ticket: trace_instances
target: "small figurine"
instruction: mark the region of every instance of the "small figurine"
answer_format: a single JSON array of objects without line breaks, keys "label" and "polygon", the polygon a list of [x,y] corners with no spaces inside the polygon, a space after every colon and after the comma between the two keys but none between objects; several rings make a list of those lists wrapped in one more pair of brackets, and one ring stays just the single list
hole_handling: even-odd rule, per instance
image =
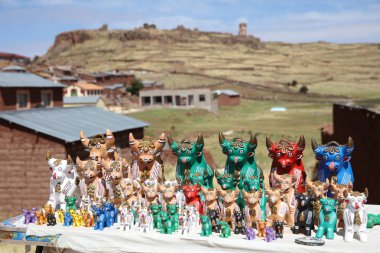
[{"label": "small figurine", "polygon": [[326,239],[334,239],[334,233],[336,229],[337,218],[336,209],[336,204],[337,204],[336,200],[329,198],[324,198],[320,200],[320,202],[322,206],[321,211],[319,215],[319,224],[318,229],[316,234],[316,238],[322,238],[325,233],[326,235]]},{"label": "small figurine", "polygon": [[277,221],[276,220],[275,225],[276,238],[283,238],[283,236],[284,222],[282,221]]},{"label": "small figurine", "polygon": [[303,179],[302,175],[305,171],[303,163],[301,159],[303,157],[303,153],[305,146],[305,139],[303,135],[301,135],[297,143],[286,139],[281,139],[278,143],[274,142],[273,143],[269,137],[266,138],[266,145],[269,152],[269,157],[273,159],[269,180],[271,188],[276,185],[276,181],[274,177],[274,172],[277,171],[278,175],[288,174],[293,175],[297,179],[295,183],[295,187],[296,191],[301,193],[305,191],[305,187],[303,183]]},{"label": "small figurine", "polygon": [[330,186],[332,197],[336,200],[338,204],[337,213],[338,220],[337,224],[337,228],[343,228],[344,226],[343,214],[346,206],[345,195],[344,197],[344,192],[351,192],[353,187],[351,182],[348,183],[348,185],[342,184],[337,184],[336,181],[336,177],[332,177]]},{"label": "small figurine", "polygon": [[115,138],[114,137],[112,132],[108,129],[106,131],[106,135],[99,135],[101,134],[96,135],[90,139],[86,137],[83,131],[81,129],[80,134],[80,139],[82,143],[83,147],[89,150],[89,157],[93,160],[97,161],[99,158],[99,162],[102,158],[108,161],[113,160],[115,161],[119,159],[119,156],[116,150]]},{"label": "small figurine", "polygon": [[126,186],[125,185],[126,183],[124,178],[124,174],[129,171],[130,171],[130,167],[126,160],[120,158],[116,161],[107,161],[104,159],[101,160],[101,163],[105,171],[105,173],[108,179],[108,191],[109,191],[108,195],[109,201],[111,201],[119,207],[123,201],[124,197],[123,193]]},{"label": "small figurine", "polygon": [[311,232],[314,228],[315,212],[313,206],[314,200],[315,202],[315,197],[311,195],[309,191],[306,191],[308,192],[297,194],[296,195],[297,207],[295,215],[295,223],[293,228],[293,232],[294,234],[298,234],[300,229],[304,227],[305,231],[304,234],[307,236],[311,236]]},{"label": "small figurine", "polygon": [[284,221],[284,220],[286,216],[289,211],[288,206],[283,200],[282,198],[280,189],[276,188],[268,188],[264,190],[266,190],[268,194],[269,198],[269,202],[267,203],[266,212],[268,222],[267,226],[271,226],[277,221]]},{"label": "small figurine", "polygon": [[326,144],[322,145],[318,145],[316,141],[313,138],[311,144],[317,160],[319,160],[318,173],[318,177],[319,181],[323,182],[327,179],[331,178],[332,176],[336,175],[337,179],[337,184],[343,184],[347,185],[351,182],[353,185],[354,181],[353,172],[350,161],[352,151],[353,153],[354,145],[353,138],[349,137],[346,145],[342,145],[335,141],[332,141]]},{"label": "small figurine", "polygon": [[190,221],[189,223],[190,225],[190,229],[192,230],[196,228],[199,224],[200,218],[200,214],[197,209],[196,206],[192,205],[188,206],[186,206],[186,208],[188,212],[187,214]]},{"label": "small figurine", "polygon": [[66,203],[66,212],[70,212],[70,210],[76,210],[76,196],[67,197],[66,195],[65,199]]},{"label": "small figurine", "polygon": [[37,225],[43,225],[47,223],[46,217],[45,216],[43,212],[44,211],[38,210],[36,210],[37,221]]},{"label": "small figurine", "polygon": [[306,174],[304,174],[305,181],[307,185],[307,186],[311,191],[311,193],[314,199],[313,207],[315,214],[315,218],[314,223],[317,227],[319,224],[319,214],[322,207],[322,206],[319,200],[325,197],[327,197],[327,193],[329,188],[330,183],[328,178],[325,182],[317,181],[313,182],[309,180],[306,176]]},{"label": "small figurine", "polygon": [[149,207],[153,216],[153,228],[156,229],[161,229],[161,223],[160,219],[159,214],[162,209],[162,206],[158,204],[151,204],[150,207]]},{"label": "small figurine", "polygon": [[84,224],[85,227],[93,227],[94,225],[94,217],[88,212],[86,212],[82,217]]},{"label": "small figurine", "polygon": [[64,222],[63,226],[71,226],[73,224],[73,220],[72,216],[70,212],[66,212],[65,214],[64,212]]},{"label": "small figurine", "polygon": [[74,195],[78,189],[76,181],[78,177],[78,174],[70,155],[68,155],[66,160],[62,159],[53,158],[49,152],[47,152],[46,159],[48,163],[49,167],[51,171],[50,184],[50,195],[47,204],[52,205],[53,209],[60,208],[65,210],[65,197]]},{"label": "small figurine", "polygon": [[256,222],[261,219],[262,215],[262,213],[259,201],[262,196],[262,190],[254,191],[256,190],[247,191],[244,189],[242,190],[246,205],[244,210],[245,214],[245,220],[246,226],[254,228],[255,226],[256,228]]},{"label": "small figurine", "polygon": [[289,226],[293,226],[294,224],[294,220],[296,205],[295,193],[295,189],[294,189],[297,178],[293,175],[286,174],[280,175],[277,174],[277,171],[274,171],[273,175],[282,194],[284,201],[288,206],[288,212],[286,213],[285,220],[287,225]]},{"label": "small figurine", "polygon": [[72,226],[74,227],[78,227],[82,226],[82,220],[80,215],[76,212],[72,212],[73,222]]},{"label": "small figurine", "polygon": [[162,206],[165,211],[167,209],[165,205],[178,205],[179,210],[180,210],[184,209],[185,197],[183,193],[179,191],[179,185],[177,181],[176,180],[172,180],[170,181],[166,181],[162,184],[159,184],[158,187],[159,190],[162,195]]},{"label": "small figurine", "polygon": [[[217,182],[222,190],[235,190],[238,186],[240,175],[239,177],[239,172],[240,171],[236,170],[233,175],[225,173],[224,174],[220,174],[217,170],[215,170],[215,174],[216,176]],[[241,192],[239,192],[239,194],[236,200],[235,201],[241,210],[245,207],[245,202]],[[223,203],[221,196],[219,196],[219,201]],[[218,187],[218,191],[220,191],[219,189]]]},{"label": "small figurine", "polygon": [[253,240],[257,237],[256,236],[254,229],[251,227],[247,226],[245,227],[246,231],[246,240]]},{"label": "small figurine", "polygon": [[54,226],[58,223],[56,223],[56,218],[54,214],[55,213],[48,213],[47,216],[47,226]]},{"label": "small figurine", "polygon": [[234,229],[235,231],[235,219],[234,215],[233,215],[235,211],[240,211],[240,210],[239,206],[235,202],[240,192],[238,187],[236,187],[235,190],[231,190],[223,191],[225,190],[220,190],[222,198],[224,202],[222,206],[221,205],[222,220],[230,224],[233,231]]},{"label": "small figurine", "polygon": [[145,233],[149,231],[153,230],[153,217],[148,211],[147,207],[143,206],[145,207],[142,207],[139,213],[139,219],[138,225],[140,228],[141,233]]},{"label": "small figurine", "polygon": [[266,232],[265,241],[267,242],[271,242],[275,240],[276,240],[276,233],[274,229],[272,228],[274,227],[266,227],[265,230],[266,228]]},{"label": "small figurine", "polygon": [[204,157],[203,150],[204,145],[204,141],[203,136],[199,132],[197,141],[193,143],[187,139],[183,139],[178,145],[169,135],[168,138],[168,142],[171,149],[174,155],[178,157],[176,169],[176,178],[179,178],[183,183],[188,177],[192,184],[200,183],[204,187],[209,188],[213,188],[213,182],[214,172],[211,168],[207,163]]},{"label": "small figurine", "polygon": [[160,232],[164,234],[172,234],[173,230],[173,228],[171,220],[169,217],[168,213],[165,211],[161,211],[159,214],[161,225],[161,227]]},{"label": "small figurine", "polygon": [[59,209],[55,212],[57,212],[58,222],[59,224],[60,222],[60,224],[64,222],[64,211],[63,209]]},{"label": "small figurine", "polygon": [[202,225],[201,234],[199,235],[207,237],[211,235],[212,233],[212,227],[210,219],[207,215],[201,215],[200,220],[201,218]]},{"label": "small figurine", "polygon": [[179,218],[177,205],[173,204],[171,204],[166,206],[169,217],[171,219],[172,225],[174,230],[177,231],[179,227]]},{"label": "small figurine", "polygon": [[220,229],[221,229],[220,225],[219,210],[220,209],[208,209],[207,214],[209,216],[212,226],[212,230],[213,232],[220,233]]},{"label": "small figurine", "polygon": [[124,178],[123,183],[122,193],[123,195],[123,202],[132,207],[137,203],[141,203],[141,197],[140,192],[141,188],[139,182],[136,180],[132,179],[132,176],[129,172],[128,178]]},{"label": "small figurine", "polygon": [[217,200],[219,195],[220,187],[220,186],[215,187],[217,188],[208,188],[201,186],[201,188],[203,195],[205,199],[204,211],[219,209],[218,201]]},{"label": "small figurine", "polygon": [[221,231],[220,236],[222,238],[229,238],[231,235],[231,228],[227,222],[221,221],[220,223],[221,227]]},{"label": "small figurine", "polygon": [[380,225],[380,214],[376,214],[378,215],[368,213],[367,216],[367,228],[372,228],[376,225]]},{"label": "small figurine", "polygon": [[181,235],[187,235],[190,231],[190,226],[191,220],[189,216],[187,214],[188,211],[186,210],[182,210],[182,211],[179,215],[179,229],[178,234]]},{"label": "small figurine", "polygon": [[94,214],[94,230],[98,230],[102,231],[106,226],[106,218],[103,209],[102,209],[98,206],[93,205],[92,210]]},{"label": "small figurine", "polygon": [[234,211],[235,224],[234,233],[237,234],[241,234],[245,235],[246,233],[245,229],[244,214],[240,210],[236,210],[237,211]]},{"label": "small figurine", "polygon": [[82,178],[80,183],[81,187],[81,196],[88,196],[90,200],[89,202],[95,202],[99,201],[103,198],[106,189],[104,181],[100,177],[102,174],[101,164],[100,161],[102,160],[97,161],[91,160],[84,161],[80,160],[79,155],[76,159],[78,173],[79,173],[81,178]]},{"label": "small figurine", "polygon": [[132,180],[138,180],[139,182],[143,182],[148,179],[151,178],[157,179],[160,183],[163,178],[163,167],[161,158],[162,150],[165,145],[165,135],[166,134],[162,133],[157,141],[153,141],[150,137],[146,136],[141,140],[136,140],[131,132],[129,135],[129,143],[131,152],[134,158],[131,169],[132,175]]},{"label": "small figurine", "polygon": [[24,224],[35,223],[37,219],[36,210],[36,208],[32,208],[30,211],[27,209],[22,208],[24,215]]},{"label": "small figurine", "polygon": [[186,201],[186,205],[190,205],[195,206],[199,213],[199,214],[203,214],[203,206],[200,199],[200,195],[201,189],[199,184],[193,185],[189,185],[187,184],[182,187],[185,197]]},{"label": "small figurine", "polygon": [[347,242],[352,241],[355,232],[356,232],[361,242],[367,242],[367,234],[366,230],[367,224],[367,213],[363,204],[366,203],[368,196],[368,189],[366,188],[363,194],[357,191],[353,192],[348,192],[347,190],[344,192],[344,196],[347,202],[344,212],[343,216],[344,220],[344,240]]},{"label": "small figurine", "polygon": [[160,204],[158,192],[158,184],[157,180],[153,178],[148,178],[150,179],[145,180],[142,185],[142,189],[144,193],[145,197],[145,202],[148,209],[149,209],[151,204]]},{"label": "small figurine", "polygon": [[[131,230],[134,224],[134,215],[131,210],[130,206],[124,205],[126,206],[119,207],[121,208],[120,215],[120,227],[121,231],[125,231],[127,232]],[[151,208],[153,206],[152,204]]]},{"label": "small figurine", "polygon": [[257,222],[258,237],[263,238],[267,237],[266,236],[266,221],[263,221],[261,220]]}]

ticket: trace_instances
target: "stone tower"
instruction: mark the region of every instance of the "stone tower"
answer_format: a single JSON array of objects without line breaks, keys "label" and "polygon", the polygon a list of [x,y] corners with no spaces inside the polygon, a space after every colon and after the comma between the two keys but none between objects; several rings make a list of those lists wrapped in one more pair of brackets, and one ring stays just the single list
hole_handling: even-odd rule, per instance
[{"label": "stone tower", "polygon": [[247,34],[247,23],[240,23],[239,26],[239,35],[242,36],[246,36]]}]

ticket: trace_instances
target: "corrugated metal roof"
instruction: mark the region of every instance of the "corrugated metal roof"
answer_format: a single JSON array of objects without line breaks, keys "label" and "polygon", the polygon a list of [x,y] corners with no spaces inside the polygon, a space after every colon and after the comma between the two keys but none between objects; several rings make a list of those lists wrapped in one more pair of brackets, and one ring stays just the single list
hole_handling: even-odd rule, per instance
[{"label": "corrugated metal roof", "polygon": [[18,73],[0,72],[0,87],[11,87],[9,88],[17,87],[39,87],[43,88],[45,87],[49,88],[54,87],[66,87],[66,85],[60,83],[56,83],[33,74],[27,73]]},{"label": "corrugated metal roof", "polygon": [[76,81],[79,79],[77,77],[73,76],[62,76],[57,78],[59,79],[57,80],[70,81]]},{"label": "corrugated metal roof", "polygon": [[113,90],[115,89],[124,87],[124,84],[120,83],[117,83],[104,87],[104,89],[108,89]]},{"label": "corrugated metal roof", "polygon": [[73,96],[69,97],[63,97],[63,100],[64,104],[96,104],[97,102],[100,98],[100,96]]},{"label": "corrugated metal roof", "polygon": [[224,94],[230,96],[237,96],[241,95],[237,92],[233,90],[227,89],[223,89],[219,90],[216,90],[212,92],[218,94],[216,95]]},{"label": "corrugated metal roof", "polygon": [[9,71],[14,70],[21,71],[25,71],[25,68],[20,66],[14,65],[10,65],[5,67],[1,69],[4,71]]},{"label": "corrugated metal roof", "polygon": [[65,108],[61,107],[36,109],[15,111],[8,111],[0,112],[0,118],[13,123],[59,139],[68,142],[79,141],[79,133],[82,128],[88,138],[97,134],[105,133],[107,128],[113,132],[117,132],[149,126],[147,122],[141,121],[128,116],[117,114],[92,106],[85,106],[83,107],[71,107]]}]

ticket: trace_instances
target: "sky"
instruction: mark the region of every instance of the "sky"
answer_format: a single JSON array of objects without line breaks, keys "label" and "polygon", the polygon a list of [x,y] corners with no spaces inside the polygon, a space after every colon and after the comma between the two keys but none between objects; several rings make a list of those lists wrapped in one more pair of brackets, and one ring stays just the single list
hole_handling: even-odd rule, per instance
[{"label": "sky", "polygon": [[258,37],[264,41],[301,42],[308,42],[323,41],[337,43],[351,43],[355,42],[380,43],[380,0],[0,0],[0,52],[11,52],[30,56],[43,55],[53,43],[56,35],[65,31],[81,29],[97,29],[103,24],[108,24],[109,29],[131,29],[142,26],[143,23],[153,23],[162,29],[171,29],[183,24],[186,28],[198,28],[198,30],[237,33],[239,22],[248,22],[248,33]]}]

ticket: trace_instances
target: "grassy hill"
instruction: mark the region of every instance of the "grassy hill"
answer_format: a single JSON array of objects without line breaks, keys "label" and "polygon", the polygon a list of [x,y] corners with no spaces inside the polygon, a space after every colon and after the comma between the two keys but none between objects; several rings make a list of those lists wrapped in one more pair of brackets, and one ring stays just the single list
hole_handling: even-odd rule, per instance
[{"label": "grassy hill", "polygon": [[[90,72],[115,69],[128,70],[135,70],[136,75],[145,79],[154,79],[163,81],[168,88],[179,88],[207,86],[214,88],[232,87],[248,98],[313,102],[325,102],[370,99],[380,99],[380,44],[343,44],[315,43],[297,44],[275,43],[264,43],[252,36],[245,37],[224,33],[202,32],[183,28],[171,30],[141,29],[131,30],[82,30],[63,33],[58,35],[54,44],[45,55],[38,59],[37,63],[58,64],[67,64],[77,66],[82,71]],[[303,84],[307,85],[310,95],[299,95],[298,91]],[[294,87],[286,84],[296,80],[298,84]]]}]

